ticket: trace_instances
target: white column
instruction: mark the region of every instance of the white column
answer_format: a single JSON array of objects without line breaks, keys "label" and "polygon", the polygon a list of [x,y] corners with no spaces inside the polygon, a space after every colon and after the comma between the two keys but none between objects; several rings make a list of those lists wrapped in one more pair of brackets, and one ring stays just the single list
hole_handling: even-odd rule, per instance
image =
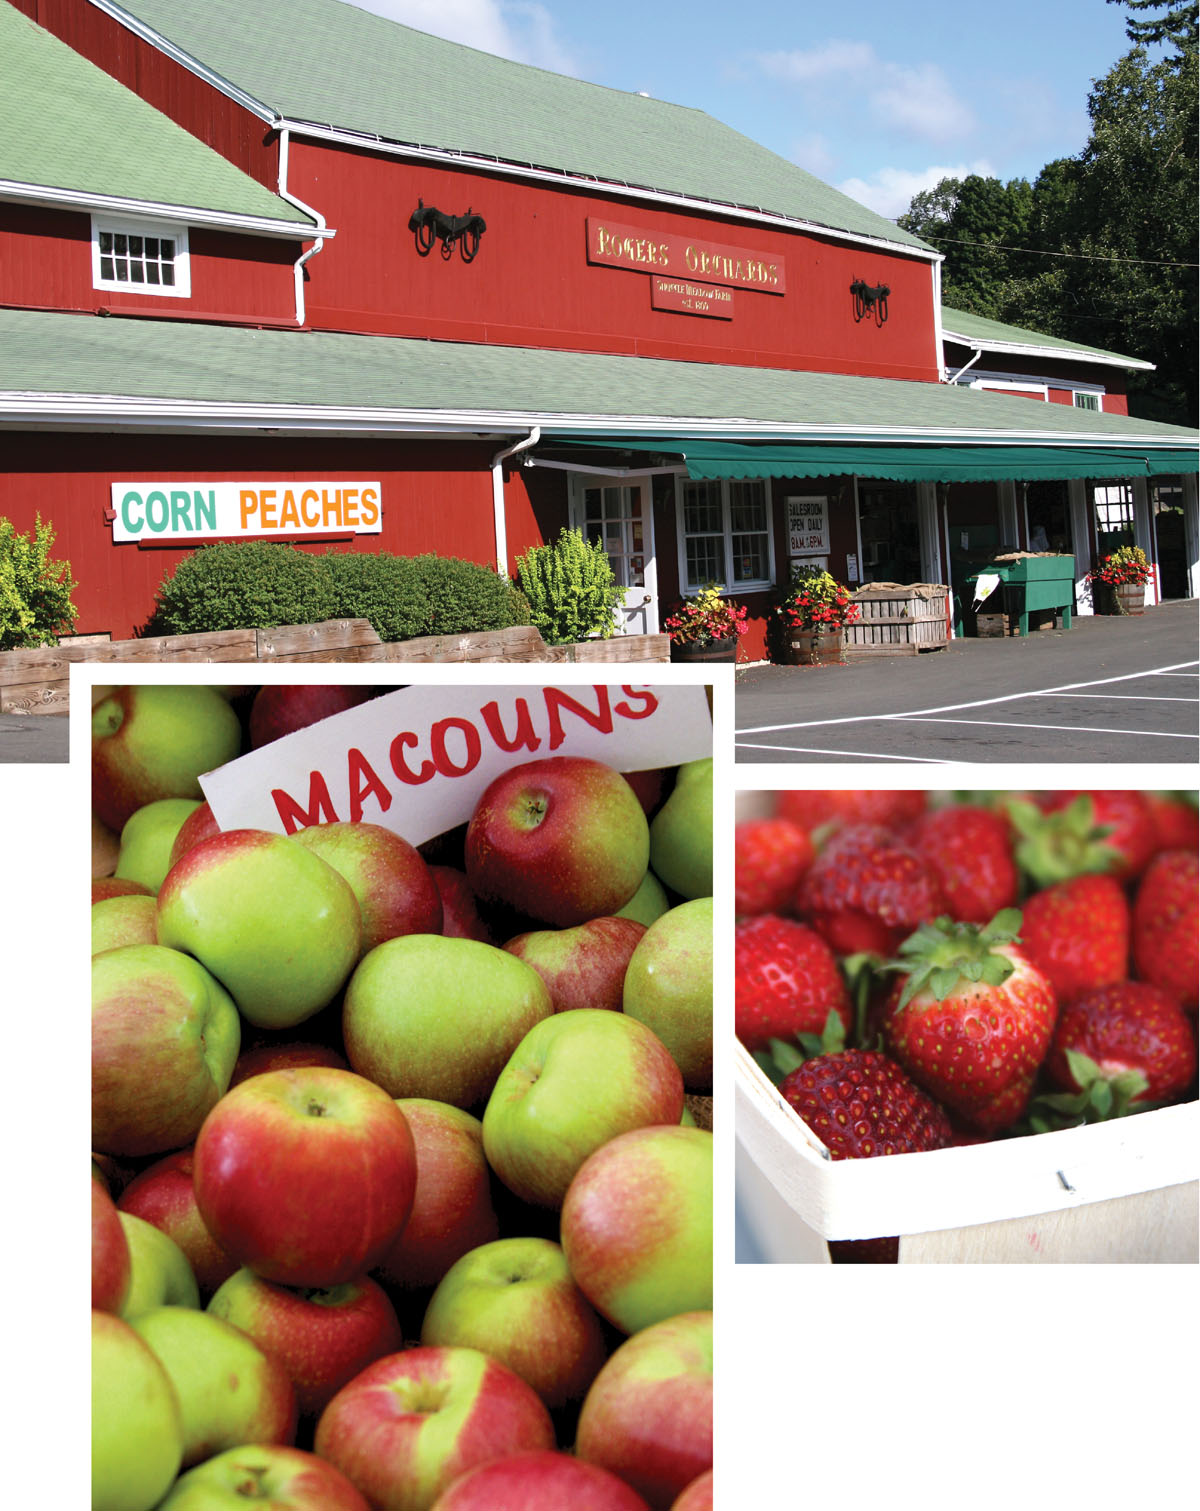
[{"label": "white column", "polygon": [[939,522],[937,503],[937,485],[932,482],[918,482],[917,487],[917,508],[922,580],[935,585],[942,580],[941,552]]},{"label": "white column", "polygon": [[1009,479],[996,482],[1000,546],[1000,550],[1017,550],[1021,539],[1017,502],[1017,493],[1015,481]]},{"label": "white column", "polygon": [[[1132,481],[1134,529],[1134,544],[1141,548],[1153,567],[1157,579],[1158,573],[1155,538],[1150,515],[1148,482],[1145,477],[1135,477]],[[1153,604],[1160,595],[1156,590],[1154,580],[1145,585],[1143,604]]]},{"label": "white column", "polygon": [[1086,479],[1074,478],[1068,480],[1068,510],[1070,525],[1072,548],[1075,559],[1076,613],[1080,615],[1089,615],[1093,613],[1092,602],[1084,581],[1091,566],[1090,492]]},{"label": "white column", "polygon": [[1188,596],[1192,598],[1200,597],[1200,528],[1198,524],[1198,477],[1194,472],[1182,475],[1184,518],[1184,535],[1187,569]]}]

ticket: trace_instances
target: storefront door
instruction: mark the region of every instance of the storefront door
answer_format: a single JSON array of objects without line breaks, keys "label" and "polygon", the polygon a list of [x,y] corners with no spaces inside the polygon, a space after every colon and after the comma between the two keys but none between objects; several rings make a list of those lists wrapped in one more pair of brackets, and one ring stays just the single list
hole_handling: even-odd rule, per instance
[{"label": "storefront door", "polygon": [[618,609],[621,633],[648,634],[658,633],[658,592],[649,478],[614,483],[577,477],[573,479],[572,502],[573,522],[589,541],[600,540],[624,595]]}]

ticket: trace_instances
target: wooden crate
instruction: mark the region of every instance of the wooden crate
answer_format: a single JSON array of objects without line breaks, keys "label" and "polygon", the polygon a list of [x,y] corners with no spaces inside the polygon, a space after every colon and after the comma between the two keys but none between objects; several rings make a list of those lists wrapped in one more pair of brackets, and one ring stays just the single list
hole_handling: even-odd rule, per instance
[{"label": "wooden crate", "polygon": [[878,655],[917,654],[922,651],[944,648],[948,642],[947,613],[948,589],[944,586],[886,584],[858,589],[852,596],[860,611],[860,620],[845,628],[845,655],[847,659]]}]

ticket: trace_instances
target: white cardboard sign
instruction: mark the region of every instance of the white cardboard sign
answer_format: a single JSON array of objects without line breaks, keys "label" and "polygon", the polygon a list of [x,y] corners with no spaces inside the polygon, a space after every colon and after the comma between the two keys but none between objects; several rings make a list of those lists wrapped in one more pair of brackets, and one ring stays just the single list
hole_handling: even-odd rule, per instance
[{"label": "white cardboard sign", "polygon": [[712,725],[704,687],[700,685],[413,686],[387,694],[252,751],[199,779],[220,829],[257,828],[285,834],[321,822],[360,820],[387,826],[416,846],[466,821],[489,781],[515,764],[554,755],[586,756],[628,772],[674,765],[712,755]]}]

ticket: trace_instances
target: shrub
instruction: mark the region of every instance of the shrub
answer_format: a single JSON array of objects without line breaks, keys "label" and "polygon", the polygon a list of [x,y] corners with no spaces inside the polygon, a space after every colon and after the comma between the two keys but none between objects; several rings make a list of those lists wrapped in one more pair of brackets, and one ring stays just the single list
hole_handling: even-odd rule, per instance
[{"label": "shrub", "polygon": [[532,621],[549,645],[568,644],[596,636],[607,638],[615,633],[614,611],[623,594],[600,541],[586,542],[580,530],[564,528],[555,544],[532,547],[518,561],[518,581],[531,609]]},{"label": "shrub", "polygon": [[55,538],[53,527],[38,514],[32,531],[28,536],[18,533],[10,520],[0,518],[0,649],[27,648],[53,643],[58,634],[71,632],[78,617],[70,596],[78,585],[71,574],[69,562],[52,560],[49,554]]},{"label": "shrub", "polygon": [[529,622],[528,607],[510,583],[491,568],[470,561],[427,554],[405,558],[383,553],[347,553],[329,557],[335,584],[336,614],[340,617],[361,617],[368,620],[384,642],[427,636],[477,633]]},{"label": "shrub", "polygon": [[183,560],[159,586],[154,613],[146,629],[153,633],[178,634],[311,623],[335,617],[333,577],[327,556],[315,556],[286,544],[266,542],[207,544]]},{"label": "shrub", "polygon": [[328,558],[333,580],[334,618],[365,618],[383,641],[407,639],[426,633],[427,613],[411,558],[379,553],[330,553]]}]

